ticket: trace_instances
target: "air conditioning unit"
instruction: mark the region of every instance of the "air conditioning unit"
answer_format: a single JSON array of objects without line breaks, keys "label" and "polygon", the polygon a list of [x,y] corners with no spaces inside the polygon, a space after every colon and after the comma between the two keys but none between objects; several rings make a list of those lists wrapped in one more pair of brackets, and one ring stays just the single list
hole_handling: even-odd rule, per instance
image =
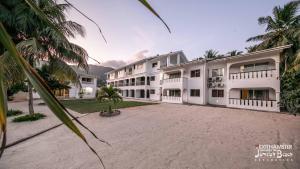
[{"label": "air conditioning unit", "polygon": [[212,84],[210,83],[208,83],[207,86],[209,88],[211,88]]},{"label": "air conditioning unit", "polygon": [[212,80],[212,78],[208,78],[208,81],[211,82]]},{"label": "air conditioning unit", "polygon": [[216,77],[216,81],[218,81],[218,82],[222,81],[222,77]]},{"label": "air conditioning unit", "polygon": [[219,87],[223,88],[224,86],[224,84],[223,83],[219,83],[218,86]]}]

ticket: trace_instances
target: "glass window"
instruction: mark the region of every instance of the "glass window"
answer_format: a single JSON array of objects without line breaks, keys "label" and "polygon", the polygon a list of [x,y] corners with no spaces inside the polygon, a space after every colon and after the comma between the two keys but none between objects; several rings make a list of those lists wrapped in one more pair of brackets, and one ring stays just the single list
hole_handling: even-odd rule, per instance
[{"label": "glass window", "polygon": [[151,76],[150,80],[153,81],[155,81],[155,76]]},{"label": "glass window", "polygon": [[224,74],[224,68],[221,68],[217,69],[212,69],[212,77],[223,76]]},{"label": "glass window", "polygon": [[82,78],[82,82],[92,83],[90,82],[92,82],[92,78]]},{"label": "glass window", "polygon": [[191,73],[191,77],[200,77],[200,69],[196,69],[198,70],[192,70]]},{"label": "glass window", "polygon": [[190,96],[195,97],[200,97],[200,89],[191,89],[190,92]]},{"label": "glass window", "polygon": [[150,94],[155,94],[155,89],[151,89],[150,92]]},{"label": "glass window", "polygon": [[224,90],[219,90],[213,89],[212,92],[212,97],[224,97]]},{"label": "glass window", "polygon": [[181,94],[180,90],[169,90],[169,96],[171,96],[180,97],[181,95]]},{"label": "glass window", "polygon": [[178,78],[180,78],[181,74],[179,71],[178,73],[174,73],[169,75],[169,79]]},{"label": "glass window", "polygon": [[158,63],[156,62],[154,63],[152,63],[152,68],[157,67]]}]

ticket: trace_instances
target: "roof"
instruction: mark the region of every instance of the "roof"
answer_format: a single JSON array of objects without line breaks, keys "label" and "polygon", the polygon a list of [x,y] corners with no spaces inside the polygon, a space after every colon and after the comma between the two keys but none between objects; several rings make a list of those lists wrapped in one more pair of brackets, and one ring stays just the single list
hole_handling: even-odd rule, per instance
[{"label": "roof", "polygon": [[165,56],[173,55],[181,53],[185,56],[183,52],[184,51],[174,51],[176,52],[171,52],[166,54],[158,55],[145,58],[134,62],[121,67],[108,72],[107,73],[107,74],[110,73],[120,70],[124,68],[135,64],[142,63],[147,61],[154,60],[160,58],[167,57]]},{"label": "roof", "polygon": [[222,58],[206,59],[204,58],[199,60],[195,60],[179,64],[180,65],[176,65],[162,68],[163,70],[176,68],[183,67],[183,66],[192,64],[201,63],[215,62],[224,61],[240,58],[246,57],[250,57],[254,55],[262,54],[272,52],[280,52],[285,49],[289,48],[293,45],[285,45],[283,46],[282,46],[266,49],[243,54],[233,56],[221,57]]}]

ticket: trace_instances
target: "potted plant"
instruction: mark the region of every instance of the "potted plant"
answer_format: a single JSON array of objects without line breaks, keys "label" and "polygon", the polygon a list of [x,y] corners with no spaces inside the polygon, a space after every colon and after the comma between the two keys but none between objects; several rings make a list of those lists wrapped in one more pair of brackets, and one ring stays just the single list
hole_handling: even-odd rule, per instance
[{"label": "potted plant", "polygon": [[116,109],[113,110],[112,107],[112,103],[115,104],[121,101],[122,101],[122,97],[119,94],[119,89],[111,86],[107,87],[108,86],[105,86],[98,90],[96,98],[101,102],[107,102],[108,106],[107,110],[104,110],[100,112],[99,116],[109,117],[117,115],[121,114],[120,113],[120,111]]}]

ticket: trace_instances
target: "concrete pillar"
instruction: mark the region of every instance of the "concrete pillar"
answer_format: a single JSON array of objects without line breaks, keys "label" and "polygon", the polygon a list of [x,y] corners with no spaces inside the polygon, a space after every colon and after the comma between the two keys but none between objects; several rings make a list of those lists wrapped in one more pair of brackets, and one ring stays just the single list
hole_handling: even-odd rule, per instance
[{"label": "concrete pillar", "polygon": [[180,64],[180,56],[181,55],[177,54],[177,64]]},{"label": "concrete pillar", "polygon": [[279,79],[280,75],[280,62],[279,61],[275,61],[275,65],[276,73],[277,78]]},{"label": "concrete pillar", "polygon": [[167,67],[170,66],[170,56],[167,56]]}]

